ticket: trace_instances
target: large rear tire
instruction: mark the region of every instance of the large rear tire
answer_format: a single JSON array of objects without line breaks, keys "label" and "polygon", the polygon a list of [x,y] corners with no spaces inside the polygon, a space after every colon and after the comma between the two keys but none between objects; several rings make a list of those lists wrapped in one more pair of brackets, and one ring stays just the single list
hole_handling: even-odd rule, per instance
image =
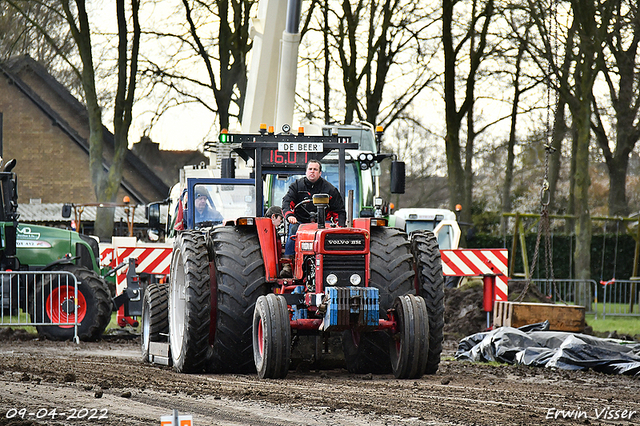
[{"label": "large rear tire", "polygon": [[290,318],[287,303],[283,295],[269,294],[259,297],[256,303],[253,318],[253,347],[254,361],[259,378],[281,379],[287,377],[291,355],[291,337]]},{"label": "large rear tire", "polygon": [[394,306],[398,332],[391,337],[390,356],[393,373],[397,379],[417,379],[423,376],[426,368],[429,351],[429,325],[427,309],[423,298],[419,296],[407,295],[397,298]]},{"label": "large rear tire", "polygon": [[[371,227],[370,258],[370,286],[379,289],[379,310],[381,319],[387,319],[387,310],[391,308],[396,298],[408,294],[415,294],[414,279],[414,272],[410,247],[406,233],[398,229],[383,227]],[[366,333],[359,333],[350,329],[342,333],[343,348],[348,372],[359,374],[372,372],[378,374],[391,372],[389,348],[390,342],[388,333],[381,331]]]},{"label": "large rear tire", "polygon": [[215,293],[212,298],[212,334],[210,340],[212,344],[206,371],[213,372],[251,373],[256,371],[254,362],[252,329],[254,308],[257,300],[260,296],[267,294],[268,289],[265,283],[265,269],[259,239],[254,229],[249,228],[224,226],[214,228],[211,232],[212,253],[215,267]]},{"label": "large rear tire", "polygon": [[149,350],[150,342],[166,342],[169,331],[168,308],[168,284],[151,282],[147,285],[145,291],[143,299],[142,324],[141,331],[141,344],[142,358],[143,362],[149,362]]},{"label": "large rear tire", "polygon": [[444,296],[444,280],[440,252],[437,239],[431,231],[418,231],[411,234],[411,249],[416,267],[416,277],[418,281],[419,295],[423,297],[426,304],[429,320],[429,353],[425,374],[435,374],[438,370],[442,351],[444,332],[444,313],[445,309]]},{"label": "large rear tire", "polygon": [[[94,341],[99,339],[111,320],[112,305],[108,285],[94,272],[86,268],[70,264],[57,266],[52,270],[69,272],[74,275],[78,284],[78,304],[77,311],[78,327],[77,331],[79,339],[83,341]],[[75,295],[75,287],[72,281],[68,283],[63,277],[59,280],[45,280],[38,283],[34,303],[36,312],[30,312],[32,318],[38,323],[73,323],[75,319],[74,299]],[[74,325],[40,325],[36,327],[39,336],[54,340],[71,340],[74,336]]]},{"label": "large rear tire", "polygon": [[203,234],[197,231],[184,231],[179,233],[175,241],[172,256],[168,304],[169,337],[172,361],[175,371],[183,373],[196,373],[202,371],[206,363],[209,346],[210,307],[210,284],[208,255]]}]

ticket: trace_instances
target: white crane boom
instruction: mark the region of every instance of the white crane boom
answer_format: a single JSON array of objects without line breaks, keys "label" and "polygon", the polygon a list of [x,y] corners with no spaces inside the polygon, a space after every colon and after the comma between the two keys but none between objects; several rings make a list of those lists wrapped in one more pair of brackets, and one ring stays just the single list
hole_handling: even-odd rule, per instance
[{"label": "white crane boom", "polygon": [[253,40],[252,55],[242,116],[242,133],[255,132],[261,123],[275,124],[279,130],[283,124],[292,124],[297,72],[298,50],[300,39],[299,27],[301,0],[260,0],[258,8],[258,16],[252,20],[252,34]]}]

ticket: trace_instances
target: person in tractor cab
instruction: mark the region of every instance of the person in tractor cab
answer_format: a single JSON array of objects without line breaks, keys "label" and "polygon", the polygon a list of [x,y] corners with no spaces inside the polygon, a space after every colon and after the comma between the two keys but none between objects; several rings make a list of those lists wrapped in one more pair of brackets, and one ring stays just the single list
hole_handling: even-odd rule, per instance
[{"label": "person in tractor cab", "polygon": [[210,199],[206,188],[201,186],[195,187],[195,197],[194,204],[195,210],[194,212],[196,224],[204,222],[222,223],[223,217]]},{"label": "person in tractor cab", "polygon": [[266,211],[265,216],[271,218],[273,224],[276,229],[282,224],[284,215],[283,216],[283,211],[281,207],[279,206],[272,206]]},{"label": "person in tractor cab", "polygon": [[[322,171],[322,164],[317,160],[311,160],[307,163],[305,176],[292,183],[283,199],[282,209],[284,213],[284,217],[289,225],[289,230],[285,245],[284,258],[293,258],[295,251],[295,241],[291,238],[297,231],[299,224],[312,222],[310,213],[314,208],[310,201],[306,204],[296,207],[300,203],[306,200],[312,200],[313,195],[322,193],[328,194],[330,198],[325,220],[339,226],[345,226],[346,212],[343,198],[337,189],[329,182],[321,177]],[[292,277],[292,272],[290,264],[285,264],[281,273],[281,277]]]}]

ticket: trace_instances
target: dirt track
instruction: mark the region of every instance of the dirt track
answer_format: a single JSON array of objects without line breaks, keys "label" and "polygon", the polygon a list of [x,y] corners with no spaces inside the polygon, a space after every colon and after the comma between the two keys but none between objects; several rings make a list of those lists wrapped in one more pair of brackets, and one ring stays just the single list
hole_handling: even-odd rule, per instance
[{"label": "dirt track", "polygon": [[[418,380],[400,381],[390,376],[352,375],[343,370],[291,372],[286,380],[259,380],[253,375],[179,375],[168,368],[143,364],[139,359],[138,340],[105,340],[101,342],[76,344],[60,342],[3,340],[0,347],[0,425],[127,425],[160,424],[160,416],[170,414],[174,408],[182,413],[193,415],[195,425],[421,425],[640,424],[640,380],[631,377],[611,376],[590,372],[572,372],[457,362],[452,359],[455,343],[449,344],[439,373]],[[613,417],[623,415],[623,410],[635,411],[631,418],[606,420],[608,406]],[[563,419],[560,410],[578,410],[579,419]],[[19,411],[25,407],[24,420],[20,420]],[[556,413],[560,413],[559,419],[548,419]],[[35,417],[47,414],[46,421]],[[71,419],[74,413],[84,419]],[[51,419],[54,408],[58,417]]]}]

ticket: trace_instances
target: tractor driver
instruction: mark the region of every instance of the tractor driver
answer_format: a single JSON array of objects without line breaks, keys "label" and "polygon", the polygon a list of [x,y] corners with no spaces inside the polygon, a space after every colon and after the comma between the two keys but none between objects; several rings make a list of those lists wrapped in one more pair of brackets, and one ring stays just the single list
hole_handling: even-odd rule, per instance
[{"label": "tractor driver", "polygon": [[[334,222],[341,226],[345,226],[346,214],[344,201],[338,190],[329,182],[321,177],[322,171],[322,164],[317,160],[311,160],[307,163],[305,176],[292,183],[283,199],[282,207],[285,219],[290,225],[285,247],[284,257],[293,257],[295,250],[295,241],[290,237],[295,234],[300,223],[308,223],[312,220],[309,214],[309,206],[305,205],[298,207],[294,212],[294,207],[299,203],[305,200],[311,200],[313,195],[323,193],[328,194],[330,198],[325,220]],[[283,269],[283,277],[285,273]]]},{"label": "tractor driver", "polygon": [[195,212],[195,222],[196,224],[204,222],[222,223],[223,219],[222,216],[208,196],[208,192],[206,188],[202,186],[197,186],[195,189],[195,198],[194,202]]}]

